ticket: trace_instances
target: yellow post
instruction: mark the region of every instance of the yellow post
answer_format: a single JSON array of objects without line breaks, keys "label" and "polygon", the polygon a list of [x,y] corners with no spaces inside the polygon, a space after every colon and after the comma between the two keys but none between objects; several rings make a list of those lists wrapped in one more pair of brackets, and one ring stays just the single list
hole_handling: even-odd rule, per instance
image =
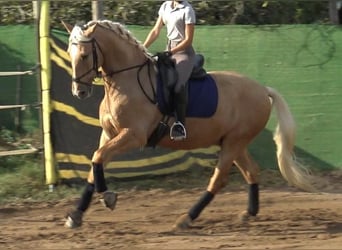
[{"label": "yellow post", "polygon": [[56,173],[54,157],[51,140],[50,133],[50,122],[51,104],[50,95],[51,73],[50,51],[49,36],[49,28],[50,24],[49,19],[49,10],[50,4],[48,0],[42,0],[41,3],[40,19],[39,26],[39,35],[40,51],[41,73],[42,106],[43,135],[44,143],[45,171],[46,183],[52,187],[56,183],[57,179],[57,173]]}]

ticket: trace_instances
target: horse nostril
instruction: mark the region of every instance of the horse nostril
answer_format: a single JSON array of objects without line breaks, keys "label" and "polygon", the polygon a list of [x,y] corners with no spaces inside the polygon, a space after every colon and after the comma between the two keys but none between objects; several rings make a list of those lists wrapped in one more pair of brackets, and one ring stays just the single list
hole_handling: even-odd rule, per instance
[{"label": "horse nostril", "polygon": [[87,92],[85,91],[79,91],[78,96],[80,99],[83,99],[87,96]]}]

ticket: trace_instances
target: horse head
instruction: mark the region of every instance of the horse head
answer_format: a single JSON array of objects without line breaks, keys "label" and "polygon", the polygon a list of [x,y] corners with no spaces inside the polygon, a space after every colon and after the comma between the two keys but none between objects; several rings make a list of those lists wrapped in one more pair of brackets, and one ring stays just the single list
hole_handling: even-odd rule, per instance
[{"label": "horse head", "polygon": [[103,59],[103,55],[99,46],[99,45],[93,36],[94,31],[96,27],[96,24],[91,25],[79,26],[77,25],[73,26],[64,22],[62,22],[64,26],[69,33],[70,34],[69,38],[68,53],[69,54],[72,68],[72,94],[80,99],[84,99],[91,96],[93,82],[95,77],[100,76],[100,73],[98,69],[102,65]]}]

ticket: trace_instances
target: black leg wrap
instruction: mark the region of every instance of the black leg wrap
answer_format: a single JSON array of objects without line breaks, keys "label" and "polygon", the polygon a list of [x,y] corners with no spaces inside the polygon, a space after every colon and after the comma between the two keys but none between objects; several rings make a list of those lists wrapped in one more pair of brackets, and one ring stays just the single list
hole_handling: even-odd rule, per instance
[{"label": "black leg wrap", "polygon": [[253,216],[256,216],[259,210],[259,191],[258,184],[250,184],[249,186],[248,209],[248,213]]},{"label": "black leg wrap", "polygon": [[88,208],[91,202],[94,191],[94,184],[88,183],[87,184],[81,196],[81,198],[78,204],[77,209],[83,212],[85,212]]},{"label": "black leg wrap", "polygon": [[195,220],[200,214],[205,207],[209,204],[214,197],[214,196],[215,195],[208,191],[206,191],[197,203],[190,209],[188,214],[191,219],[191,220]]},{"label": "black leg wrap", "polygon": [[95,188],[96,192],[101,193],[101,192],[105,192],[107,189],[106,183],[105,182],[103,166],[102,164],[93,163],[93,168],[94,180]]}]

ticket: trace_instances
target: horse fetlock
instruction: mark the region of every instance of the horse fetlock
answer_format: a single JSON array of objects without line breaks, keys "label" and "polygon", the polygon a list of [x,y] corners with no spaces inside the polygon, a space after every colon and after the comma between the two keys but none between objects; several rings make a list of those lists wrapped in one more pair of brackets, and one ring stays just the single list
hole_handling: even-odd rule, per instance
[{"label": "horse fetlock", "polygon": [[82,222],[83,212],[79,210],[75,210],[67,214],[66,219],[66,221],[64,225],[67,228],[73,229],[81,226],[82,224]]},{"label": "horse fetlock", "polygon": [[172,228],[174,230],[179,230],[186,229],[190,228],[192,221],[192,220],[188,214],[183,214],[185,215],[180,216],[176,221]]},{"label": "horse fetlock", "polygon": [[117,194],[111,191],[107,191],[103,193],[101,198],[99,199],[100,201],[103,205],[111,210],[115,210],[114,209],[116,205],[117,199]]}]

